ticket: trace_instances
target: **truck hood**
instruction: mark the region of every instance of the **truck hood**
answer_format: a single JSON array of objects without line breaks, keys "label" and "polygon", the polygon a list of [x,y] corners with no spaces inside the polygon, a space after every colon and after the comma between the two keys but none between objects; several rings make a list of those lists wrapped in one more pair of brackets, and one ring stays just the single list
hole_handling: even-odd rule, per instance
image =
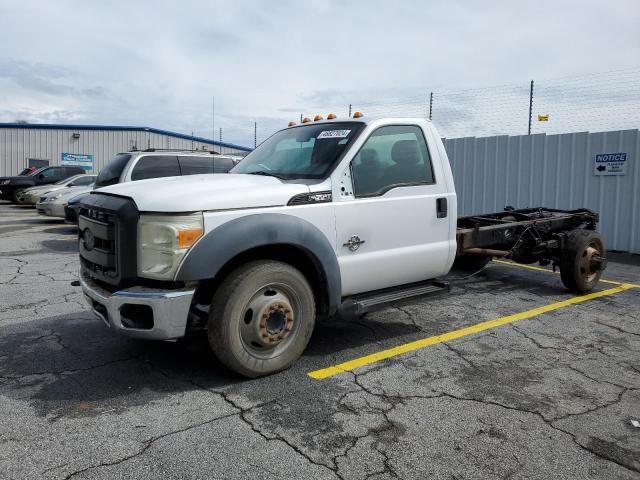
[{"label": "truck hood", "polygon": [[95,193],[104,193],[132,198],[141,212],[181,212],[236,209],[286,205],[293,196],[309,192],[309,187],[303,184],[286,181],[273,177],[245,174],[205,174],[176,177],[160,178],[123,183],[94,190]]}]

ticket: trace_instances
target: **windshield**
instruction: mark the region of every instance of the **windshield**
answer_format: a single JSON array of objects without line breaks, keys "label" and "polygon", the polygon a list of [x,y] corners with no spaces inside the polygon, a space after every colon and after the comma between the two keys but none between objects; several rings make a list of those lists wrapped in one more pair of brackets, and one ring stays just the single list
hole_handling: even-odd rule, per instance
[{"label": "windshield", "polygon": [[74,176],[63,179],[55,183],[55,185],[62,185],[68,183],[72,181],[80,175],[74,175]]},{"label": "windshield", "polygon": [[279,131],[272,136],[245,157],[230,173],[236,173],[268,175],[284,179],[309,178],[324,178],[334,166],[348,146],[353,142],[365,125],[359,122],[342,122],[338,123],[311,124]]},{"label": "windshield", "polygon": [[112,158],[106,166],[100,170],[95,183],[94,188],[98,188],[118,183],[122,172],[132,155],[129,154],[121,153]]}]

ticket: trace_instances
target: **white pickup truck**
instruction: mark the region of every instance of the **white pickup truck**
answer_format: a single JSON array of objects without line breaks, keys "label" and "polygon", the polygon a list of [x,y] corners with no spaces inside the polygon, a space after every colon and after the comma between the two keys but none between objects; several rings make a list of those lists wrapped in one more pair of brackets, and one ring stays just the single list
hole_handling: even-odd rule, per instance
[{"label": "white pickup truck", "polygon": [[457,218],[455,185],[446,152],[434,125],[423,119],[387,119],[368,121],[358,118],[309,121],[279,131],[255,149],[227,175],[199,175],[154,179],[115,185],[92,192],[80,206],[79,229],[82,290],[93,311],[116,332],[136,338],[175,340],[193,330],[206,329],[211,347],[221,362],[242,375],[256,377],[289,367],[304,351],[317,319],[327,318],[342,310],[361,314],[383,304],[447,289],[447,283],[436,280],[447,274],[455,260],[463,267],[478,270],[492,257],[506,257],[518,262],[558,265],[566,287],[579,292],[592,290],[606,264],[604,243],[596,230],[597,214],[585,209],[566,211],[536,208]]}]

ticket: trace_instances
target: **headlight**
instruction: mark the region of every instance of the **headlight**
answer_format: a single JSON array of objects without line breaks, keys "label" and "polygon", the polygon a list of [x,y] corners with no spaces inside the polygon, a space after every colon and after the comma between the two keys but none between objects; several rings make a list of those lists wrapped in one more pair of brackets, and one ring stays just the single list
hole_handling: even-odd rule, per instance
[{"label": "headlight", "polygon": [[45,201],[52,202],[56,200],[62,196],[62,194],[55,194],[57,195],[49,196],[45,199],[47,200]]},{"label": "headlight", "polygon": [[203,217],[201,213],[185,215],[141,215],[138,226],[138,274],[143,277],[166,280],[172,279],[181,261],[189,249],[204,234]]}]

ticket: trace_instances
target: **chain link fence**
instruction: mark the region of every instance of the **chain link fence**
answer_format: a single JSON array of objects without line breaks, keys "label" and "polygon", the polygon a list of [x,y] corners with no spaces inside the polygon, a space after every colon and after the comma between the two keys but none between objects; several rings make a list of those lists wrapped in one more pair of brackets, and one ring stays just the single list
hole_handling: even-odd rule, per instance
[{"label": "chain link fence", "polygon": [[313,118],[316,113],[334,112],[341,118],[360,110],[369,118],[392,117],[416,117],[431,118],[443,137],[454,138],[473,136],[514,135],[545,133],[564,133],[584,131],[608,131],[640,128],[640,66],[617,71],[545,80],[526,81],[521,83],[455,91],[426,91],[420,95],[398,98],[389,98],[374,102],[355,102],[350,105],[314,105],[300,113],[300,120],[304,115]]}]

